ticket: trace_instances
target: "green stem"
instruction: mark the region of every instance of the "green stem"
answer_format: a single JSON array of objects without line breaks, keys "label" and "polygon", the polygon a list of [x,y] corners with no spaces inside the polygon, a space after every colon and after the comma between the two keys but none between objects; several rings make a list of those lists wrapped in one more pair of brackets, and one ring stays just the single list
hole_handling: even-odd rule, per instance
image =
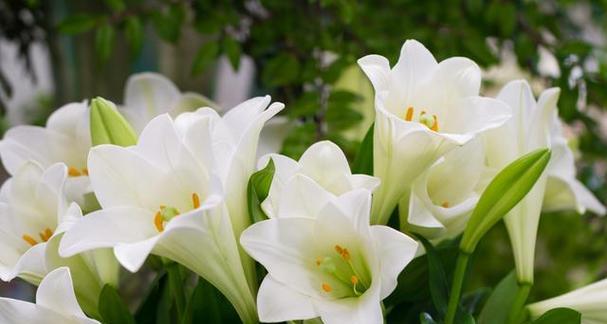
[{"label": "green stem", "polygon": [[531,288],[532,284],[523,282],[523,283],[519,282],[517,291],[508,319],[507,323],[512,324],[516,324],[520,322],[521,313],[523,309]]},{"label": "green stem", "polygon": [[445,318],[445,324],[453,324],[455,319],[456,314],[459,303],[462,288],[467,266],[469,260],[470,254],[467,253],[460,250],[456,263],[449,299],[446,317]]},{"label": "green stem", "polygon": [[167,271],[169,278],[169,283],[171,290],[175,303],[178,317],[180,322],[184,315],[186,303],[184,294],[183,283],[183,279],[180,272],[180,265],[174,263],[167,266]]}]

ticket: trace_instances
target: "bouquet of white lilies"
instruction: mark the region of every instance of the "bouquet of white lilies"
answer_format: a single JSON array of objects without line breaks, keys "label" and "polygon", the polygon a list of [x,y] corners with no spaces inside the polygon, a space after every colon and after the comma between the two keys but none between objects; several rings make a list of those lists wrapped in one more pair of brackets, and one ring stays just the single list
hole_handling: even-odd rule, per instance
[{"label": "bouquet of white lilies", "polygon": [[[35,304],[7,298],[0,298],[0,323],[207,323],[236,321],[224,313],[234,312],[243,323],[273,322],[306,323],[607,323],[607,293],[605,281],[548,300],[527,304],[527,296],[534,282],[534,260],[537,229],[542,211],[566,210],[604,214],[606,209],[575,177],[574,157],[563,134],[557,111],[559,88],[547,89],[536,100],[527,81],[517,79],[505,85],[496,98],[480,97],[481,71],[473,61],[459,56],[438,62],[421,43],[411,40],[404,43],[398,62],[392,68],[386,58],[373,54],[357,60],[374,87],[375,122],[362,142],[352,166],[338,145],[324,140],[309,147],[298,160],[273,152],[280,151],[278,135],[264,126],[286,106],[266,96],[253,98],[230,109],[222,109],[201,95],[181,92],[168,80],[154,73],[137,74],[129,79],[122,106],[101,98],[65,105],[51,115],[45,127],[18,126],[8,130],[0,144],[0,158],[10,177],[0,191],[0,277],[4,282],[20,278],[38,287]],[[481,307],[471,307],[463,296],[469,261],[484,234],[503,218],[510,237],[516,270],[499,283]],[[125,279],[137,277],[120,271],[121,267],[140,276],[135,296],[125,297]],[[429,302],[412,302],[412,295],[429,295]],[[445,266],[445,252],[454,261],[452,270]]]}]

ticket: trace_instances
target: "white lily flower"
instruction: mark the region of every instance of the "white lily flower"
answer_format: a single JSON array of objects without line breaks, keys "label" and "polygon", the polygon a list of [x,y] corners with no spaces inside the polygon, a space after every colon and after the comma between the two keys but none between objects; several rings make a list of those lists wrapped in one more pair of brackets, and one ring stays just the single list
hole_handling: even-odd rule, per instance
[{"label": "white lily flower", "polygon": [[436,242],[454,237],[462,233],[465,228],[470,215],[475,207],[482,192],[494,174],[484,166],[485,157],[482,142],[478,139],[474,139],[463,146],[450,151],[419,177],[413,183],[410,195],[403,198],[399,204],[401,219],[406,216],[406,222],[403,227],[408,231],[419,233],[425,237]]},{"label": "white lily flower", "polygon": [[576,172],[574,155],[568,144],[566,139],[563,135],[561,122],[555,112],[553,118],[550,132],[551,136],[552,154],[551,160],[546,170],[548,177],[545,196],[544,195],[543,211],[575,210],[581,214],[589,210],[599,215],[604,215],[606,211],[605,207],[598,200],[581,182],[576,179]]},{"label": "white lily flower", "polygon": [[14,299],[0,297],[0,322],[7,324],[32,323],[61,324],[94,324],[100,322],[86,317],[79,305],[75,295],[69,268],[65,267],[61,267],[50,272],[41,282],[36,293],[36,304]]},{"label": "white lily flower", "polygon": [[121,111],[137,132],[141,132],[147,123],[160,114],[167,113],[174,117],[183,112],[191,111],[197,108],[210,106],[217,110],[218,106],[209,99],[199,94],[191,92],[181,93],[174,83],[163,75],[156,73],[146,72],[131,75],[127,81],[125,89],[124,102],[124,106],[121,107]]},{"label": "white lily flower", "polygon": [[[221,197],[221,185],[214,175],[214,160],[225,163],[214,154],[209,118],[187,120],[191,127],[181,132],[169,116],[165,114],[153,119],[141,133],[137,145],[127,148],[111,145],[99,145],[92,149],[88,160],[91,182],[102,209],[91,213],[75,224],[63,237],[59,250],[61,256],[70,256],[84,251],[113,246],[115,255],[121,264],[131,272],[136,272],[142,265],[150,253],[171,259],[184,265],[217,287],[235,307],[244,322],[256,322],[256,313],[253,295],[246,280],[230,218]],[[195,144],[196,151],[189,150],[189,144]]]},{"label": "white lily flower", "polygon": [[374,131],[374,175],[382,179],[382,185],[374,195],[372,223],[385,224],[400,198],[409,190],[413,180],[419,176],[440,157],[450,150],[467,142],[480,133],[499,126],[511,117],[508,107],[497,100],[478,96],[481,78],[480,68],[468,58],[456,57],[450,58],[438,63],[429,51],[417,41],[409,40],[404,43],[398,63],[391,69],[387,58],[377,55],[371,55],[361,58],[358,63],[369,78],[375,89],[375,105],[376,115]]},{"label": "white lily flower", "polygon": [[87,176],[88,172],[86,162],[86,158],[91,145],[89,121],[89,109],[86,101],[78,103],[71,103],[63,106],[51,114],[45,127],[33,126],[26,125],[13,127],[6,132],[3,139],[0,143],[0,156],[4,166],[9,174],[14,175],[21,166],[30,160],[36,161],[45,169],[56,163],[60,162],[67,165],[69,177],[66,184],[66,193],[70,199],[76,201],[80,204],[84,204],[83,194],[90,191],[90,183]]},{"label": "white lily flower", "polygon": [[417,248],[417,243],[406,235],[386,226],[370,226],[370,191],[359,189],[347,193],[328,203],[315,214],[311,214],[306,217],[278,217],[256,223],[243,232],[240,241],[247,252],[267,269],[268,273],[260,287],[257,300],[260,320],[264,322],[277,322],[320,317],[324,323],[383,323],[381,301],[395,289],[398,275],[412,259]]},{"label": "white lily flower", "polygon": [[290,216],[301,216],[310,213],[314,214],[329,201],[353,190],[361,188],[373,191],[379,184],[379,179],[363,174],[352,175],[346,156],[336,144],[329,141],[322,141],[312,145],[306,150],[298,161],[282,155],[272,154],[260,159],[258,168],[264,168],[270,158],[274,161],[275,171],[267,198],[260,205],[268,217],[272,218],[280,214]]},{"label": "white lily flower", "polygon": [[532,318],[536,318],[548,311],[554,308],[564,307],[573,309],[581,313],[581,324],[602,324],[607,322],[607,278],[589,285],[572,291],[557,297],[534,303],[526,306]]},{"label": "white lily flower", "polygon": [[[506,103],[512,108],[513,118],[502,127],[493,130],[485,134],[486,143],[485,147],[488,165],[498,171],[519,157],[537,148],[550,147],[550,126],[556,107],[560,91],[557,87],[544,91],[536,103],[529,84],[523,80],[509,82],[496,97]],[[517,270],[517,277],[520,282],[532,283],[536,236],[546,185],[547,174],[545,171],[531,190],[504,218],[510,237]]]},{"label": "white lily flower", "polygon": [[4,182],[0,194],[0,221],[2,225],[0,239],[0,280],[9,281],[18,276],[31,283],[37,285],[47,272],[61,266],[69,266],[74,276],[77,293],[83,306],[90,314],[95,314],[97,309],[98,296],[104,283],[116,284],[118,279],[118,265],[109,250],[102,250],[66,259],[58,257],[57,249],[63,232],[82,216],[79,208],[75,203],[68,207],[63,192],[63,187],[67,174],[66,167],[58,162],[44,171],[36,162],[26,162],[17,171],[14,177]]}]

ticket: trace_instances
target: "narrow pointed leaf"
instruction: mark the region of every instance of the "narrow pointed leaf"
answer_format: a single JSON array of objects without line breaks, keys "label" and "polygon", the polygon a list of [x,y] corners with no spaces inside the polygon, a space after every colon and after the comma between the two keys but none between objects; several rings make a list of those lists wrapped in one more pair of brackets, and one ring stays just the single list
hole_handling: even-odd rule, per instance
[{"label": "narrow pointed leaf", "polygon": [[137,141],[137,136],[130,124],[126,120],[118,111],[113,103],[97,96],[91,103],[90,116],[90,124],[92,145],[109,144],[113,144],[121,146],[128,146],[135,145]]},{"label": "narrow pointed leaf", "polygon": [[466,253],[472,253],[480,240],[490,228],[503,218],[519,201],[523,199],[540,177],[548,163],[550,159],[551,153],[549,149],[538,149],[527,154],[514,161],[497,174],[482,194],[477,205],[472,214],[466,228],[459,248]]},{"label": "narrow pointed leaf", "polygon": [[359,147],[357,154],[352,167],[352,172],[358,174],[362,174],[373,175],[373,143],[374,125],[371,125]]},{"label": "narrow pointed leaf", "polygon": [[134,318],[130,313],[126,305],[116,290],[116,289],[106,283],[101,292],[99,299],[99,312],[103,320],[103,323],[110,324],[135,324]]},{"label": "narrow pointed leaf", "polygon": [[553,323],[566,324],[581,324],[581,314],[573,309],[565,308],[556,308],[547,312],[537,319],[531,323],[534,324],[549,324]]},{"label": "narrow pointed leaf", "polygon": [[265,168],[256,172],[251,176],[247,187],[248,203],[248,208],[249,214],[253,223],[266,219],[267,217],[259,205],[267,198],[274,174],[275,168],[271,158]]},{"label": "narrow pointed leaf", "polygon": [[503,324],[507,321],[509,313],[511,310],[518,288],[515,272],[511,271],[505,278],[501,280],[489,297],[482,310],[478,319],[478,324]]},{"label": "narrow pointed leaf", "polygon": [[444,267],[434,247],[430,242],[420,235],[416,235],[417,239],[419,239],[423,245],[426,251],[428,263],[428,270],[429,278],[428,282],[432,301],[441,318],[446,312],[448,300],[449,285]]}]

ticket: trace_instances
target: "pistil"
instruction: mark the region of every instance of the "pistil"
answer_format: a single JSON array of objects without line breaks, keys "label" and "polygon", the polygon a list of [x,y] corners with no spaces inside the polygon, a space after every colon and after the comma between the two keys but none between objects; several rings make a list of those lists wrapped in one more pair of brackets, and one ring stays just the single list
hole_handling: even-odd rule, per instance
[{"label": "pistil", "polygon": [[[439,130],[438,117],[434,114],[430,116],[423,109],[418,116],[417,122],[424,125],[430,129],[436,132]],[[409,106],[406,111],[404,118],[405,121],[414,121],[414,116],[415,110],[413,106]]]}]

